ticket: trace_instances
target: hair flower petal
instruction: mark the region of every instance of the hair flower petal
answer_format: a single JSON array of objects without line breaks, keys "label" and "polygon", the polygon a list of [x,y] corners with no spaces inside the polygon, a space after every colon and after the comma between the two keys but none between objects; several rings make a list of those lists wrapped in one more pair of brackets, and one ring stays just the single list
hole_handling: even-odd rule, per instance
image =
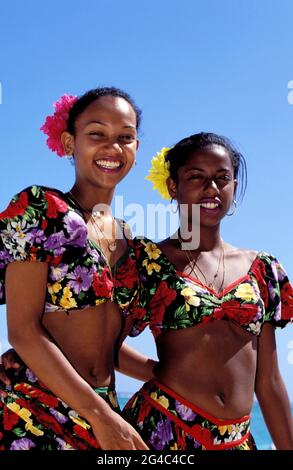
[{"label": "hair flower petal", "polygon": [[153,190],[158,190],[159,194],[161,195],[163,199],[170,199],[170,197],[167,186],[166,182],[170,175],[169,166],[170,168],[170,163],[166,161],[166,156],[168,152],[171,148],[167,147],[163,147],[160,152],[157,152],[156,156],[152,158],[152,165],[149,171],[149,175],[145,178],[153,183]]},{"label": "hair flower petal", "polygon": [[40,128],[48,137],[46,141],[47,145],[52,151],[56,152],[59,157],[64,156],[64,150],[61,141],[61,136],[63,132],[67,130],[68,118],[70,110],[77,100],[78,98],[75,96],[64,94],[59,100],[54,103],[54,107],[55,111],[53,115],[47,116],[45,122],[41,128]]}]

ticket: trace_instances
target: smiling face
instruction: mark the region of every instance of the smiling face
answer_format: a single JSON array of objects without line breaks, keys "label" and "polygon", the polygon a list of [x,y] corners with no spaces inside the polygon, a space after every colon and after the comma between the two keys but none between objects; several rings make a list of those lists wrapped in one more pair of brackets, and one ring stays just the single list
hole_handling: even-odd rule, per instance
[{"label": "smiling face", "polygon": [[67,154],[74,154],[77,184],[85,184],[105,189],[113,189],[127,174],[133,165],[138,144],[136,129],[136,115],[134,110],[130,104],[123,98],[110,96],[103,96],[92,102],[78,117],[75,123],[75,136],[65,131],[62,136],[62,142]]},{"label": "smiling face", "polygon": [[206,147],[204,149],[191,152],[185,164],[178,169],[177,178],[177,183],[170,177],[168,181],[168,186],[171,197],[177,200],[179,204],[186,204],[190,207],[194,204],[200,204],[200,215],[201,225],[212,226],[219,224],[220,220],[226,215],[232,203],[236,189],[237,182],[234,178],[234,170],[229,152],[222,146],[213,144]]}]

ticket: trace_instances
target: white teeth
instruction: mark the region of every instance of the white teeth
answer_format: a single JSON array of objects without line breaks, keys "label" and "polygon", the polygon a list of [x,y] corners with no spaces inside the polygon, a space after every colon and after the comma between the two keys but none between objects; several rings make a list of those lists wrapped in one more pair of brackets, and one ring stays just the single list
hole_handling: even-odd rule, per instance
[{"label": "white teeth", "polygon": [[95,163],[99,166],[105,168],[117,168],[122,164],[118,161],[100,160],[96,160]]},{"label": "white teeth", "polygon": [[203,207],[209,209],[215,209],[219,207],[219,203],[215,203],[207,202],[205,203],[201,203],[201,207]]}]

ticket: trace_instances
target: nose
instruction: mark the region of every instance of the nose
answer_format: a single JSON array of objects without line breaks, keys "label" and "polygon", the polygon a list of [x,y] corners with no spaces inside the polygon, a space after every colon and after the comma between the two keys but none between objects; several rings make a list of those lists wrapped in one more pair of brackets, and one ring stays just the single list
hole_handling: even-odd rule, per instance
[{"label": "nose", "polygon": [[208,192],[210,193],[208,194],[215,194],[219,193],[219,189],[217,184],[215,180],[212,178],[207,178],[205,186],[205,191]]},{"label": "nose", "polygon": [[122,153],[122,149],[120,143],[115,139],[114,141],[114,139],[110,141],[109,144],[112,149],[116,151],[115,152],[119,154]]}]

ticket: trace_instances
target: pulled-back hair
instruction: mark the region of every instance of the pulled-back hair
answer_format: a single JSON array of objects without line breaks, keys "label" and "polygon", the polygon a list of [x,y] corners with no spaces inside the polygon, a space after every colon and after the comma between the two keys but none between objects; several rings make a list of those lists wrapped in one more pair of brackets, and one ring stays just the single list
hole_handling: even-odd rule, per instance
[{"label": "pulled-back hair", "polygon": [[101,87],[94,89],[90,90],[78,98],[78,99],[72,107],[69,112],[68,123],[67,129],[73,136],[75,133],[75,123],[77,119],[88,106],[93,102],[99,99],[99,98],[107,96],[118,97],[125,99],[132,107],[136,115],[136,128],[138,131],[140,126],[141,120],[141,110],[137,106],[134,101],[129,94],[118,88],[114,87]]}]

